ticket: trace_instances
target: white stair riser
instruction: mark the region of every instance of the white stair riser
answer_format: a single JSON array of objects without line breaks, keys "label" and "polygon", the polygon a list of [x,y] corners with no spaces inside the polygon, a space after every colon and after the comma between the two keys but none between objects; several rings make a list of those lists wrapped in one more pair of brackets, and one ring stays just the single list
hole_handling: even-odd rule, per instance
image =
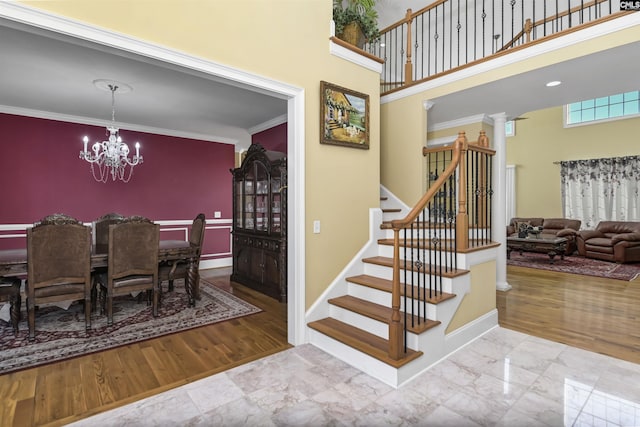
[{"label": "white stair riser", "polygon": [[357,325],[358,328],[385,339],[388,339],[388,324],[383,322],[378,321],[332,304],[330,304],[330,316],[333,318],[350,325]]},{"label": "white stair riser", "polygon": [[[348,294],[361,299],[387,307],[392,307],[392,298],[391,293],[353,283],[348,283]],[[437,320],[437,305],[427,303],[427,318],[434,320]],[[401,297],[401,305],[400,310],[404,312],[404,298]],[[421,304],[420,309],[422,313],[423,308]],[[417,302],[414,305],[414,311],[416,306]]]},{"label": "white stair riser", "polygon": [[[403,240],[406,233],[407,238],[413,237],[414,239],[421,238],[426,238],[430,239],[434,237],[437,237],[441,239],[451,239],[455,238],[455,230],[443,229],[428,229],[416,228],[412,230],[406,229],[400,230],[399,235],[400,239]],[[469,238],[474,239],[487,238],[489,234],[488,229],[469,229]],[[384,238],[390,239],[394,239],[394,233],[392,229],[384,229]]]},{"label": "white stair riser", "polygon": [[[398,387],[401,383],[398,370],[389,365],[336,340],[316,330],[309,328],[309,342],[324,351],[348,363],[352,366],[393,387]],[[406,376],[405,380],[410,377]]]},{"label": "white stair riser", "polygon": [[[401,259],[423,259],[428,263],[436,265],[441,263],[452,263],[456,256],[450,252],[444,251],[431,250],[423,247],[417,248],[405,248],[401,246],[400,249],[400,255]],[[378,255],[385,257],[392,258],[394,249],[392,245],[388,245],[378,244]]]},{"label": "white stair riser", "polygon": [[[391,267],[381,266],[376,264],[364,263],[364,274],[388,280],[392,280],[393,272]],[[452,293],[452,286],[451,285],[452,279],[444,277],[440,279],[440,278],[433,277],[430,283],[437,284],[442,283],[442,292]],[[406,281],[409,283],[423,283],[422,275],[417,272],[409,272],[406,276]],[[405,277],[404,270],[400,270],[400,279],[401,283],[405,283]],[[426,277],[427,286],[430,282],[430,278],[427,274]]]}]

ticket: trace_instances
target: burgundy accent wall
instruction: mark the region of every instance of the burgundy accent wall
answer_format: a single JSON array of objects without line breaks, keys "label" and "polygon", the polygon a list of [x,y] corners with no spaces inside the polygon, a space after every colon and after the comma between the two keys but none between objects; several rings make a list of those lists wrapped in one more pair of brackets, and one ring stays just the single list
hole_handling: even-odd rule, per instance
[{"label": "burgundy accent wall", "polygon": [[287,123],[282,124],[252,135],[252,143],[260,143],[265,149],[278,152],[287,153]]},{"label": "burgundy accent wall", "polygon": [[96,182],[92,176],[89,163],[78,158],[83,147],[82,136],[89,136],[89,147],[96,141],[106,138],[106,128],[0,113],[0,184],[2,189],[0,205],[0,224],[33,223],[51,213],[65,213],[87,223],[108,212],[116,212],[126,215],[141,215],[154,220],[178,220],[193,219],[200,211],[208,218],[213,218],[213,211],[220,211],[223,218],[232,218],[231,174],[229,170],[234,167],[234,145],[123,130],[120,134],[133,153],[135,141],[139,141],[144,162],[136,167],[129,184],[118,181]]}]

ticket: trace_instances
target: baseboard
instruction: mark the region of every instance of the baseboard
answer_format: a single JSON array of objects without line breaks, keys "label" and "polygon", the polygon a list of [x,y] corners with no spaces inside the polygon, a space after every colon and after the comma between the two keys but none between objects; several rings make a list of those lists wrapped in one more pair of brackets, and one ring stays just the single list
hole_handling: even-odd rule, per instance
[{"label": "baseboard", "polygon": [[445,348],[448,354],[450,354],[467,345],[477,339],[494,328],[498,326],[498,309],[494,309],[450,333],[445,336]]},{"label": "baseboard", "polygon": [[199,269],[208,269],[217,268],[228,267],[232,266],[232,260],[231,256],[226,258],[221,258],[209,260],[201,260],[200,262]]}]

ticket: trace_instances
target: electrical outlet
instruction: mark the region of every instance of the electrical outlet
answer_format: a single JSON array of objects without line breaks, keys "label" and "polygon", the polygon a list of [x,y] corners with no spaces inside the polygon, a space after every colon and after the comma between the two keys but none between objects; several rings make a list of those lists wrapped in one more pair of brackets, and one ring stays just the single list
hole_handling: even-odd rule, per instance
[{"label": "electrical outlet", "polygon": [[221,212],[219,211],[215,211],[214,214],[214,218],[221,218]]},{"label": "electrical outlet", "polygon": [[319,220],[315,220],[313,223],[313,233],[318,234],[320,233],[320,222]]}]

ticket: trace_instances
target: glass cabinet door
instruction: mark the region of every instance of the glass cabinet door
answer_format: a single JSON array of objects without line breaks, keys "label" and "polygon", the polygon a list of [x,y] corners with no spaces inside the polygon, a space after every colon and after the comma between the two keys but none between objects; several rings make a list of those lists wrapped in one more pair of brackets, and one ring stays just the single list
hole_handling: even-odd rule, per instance
[{"label": "glass cabinet door", "polygon": [[254,220],[255,198],[255,175],[253,170],[247,173],[244,178],[243,207],[243,216],[244,222],[243,227],[247,229],[254,229]]},{"label": "glass cabinet door", "polygon": [[272,224],[271,231],[275,233],[280,233],[281,229],[281,210],[282,206],[281,193],[281,178],[273,178],[271,182],[271,189],[272,195],[271,204]]},{"label": "glass cabinet door", "polygon": [[257,162],[256,165],[256,184],[255,207],[255,229],[258,231],[268,231],[269,221],[269,202],[268,174],[264,165]]},{"label": "glass cabinet door", "polygon": [[243,219],[243,181],[236,181],[234,185],[235,197],[235,226],[239,228],[243,227],[242,221]]}]

